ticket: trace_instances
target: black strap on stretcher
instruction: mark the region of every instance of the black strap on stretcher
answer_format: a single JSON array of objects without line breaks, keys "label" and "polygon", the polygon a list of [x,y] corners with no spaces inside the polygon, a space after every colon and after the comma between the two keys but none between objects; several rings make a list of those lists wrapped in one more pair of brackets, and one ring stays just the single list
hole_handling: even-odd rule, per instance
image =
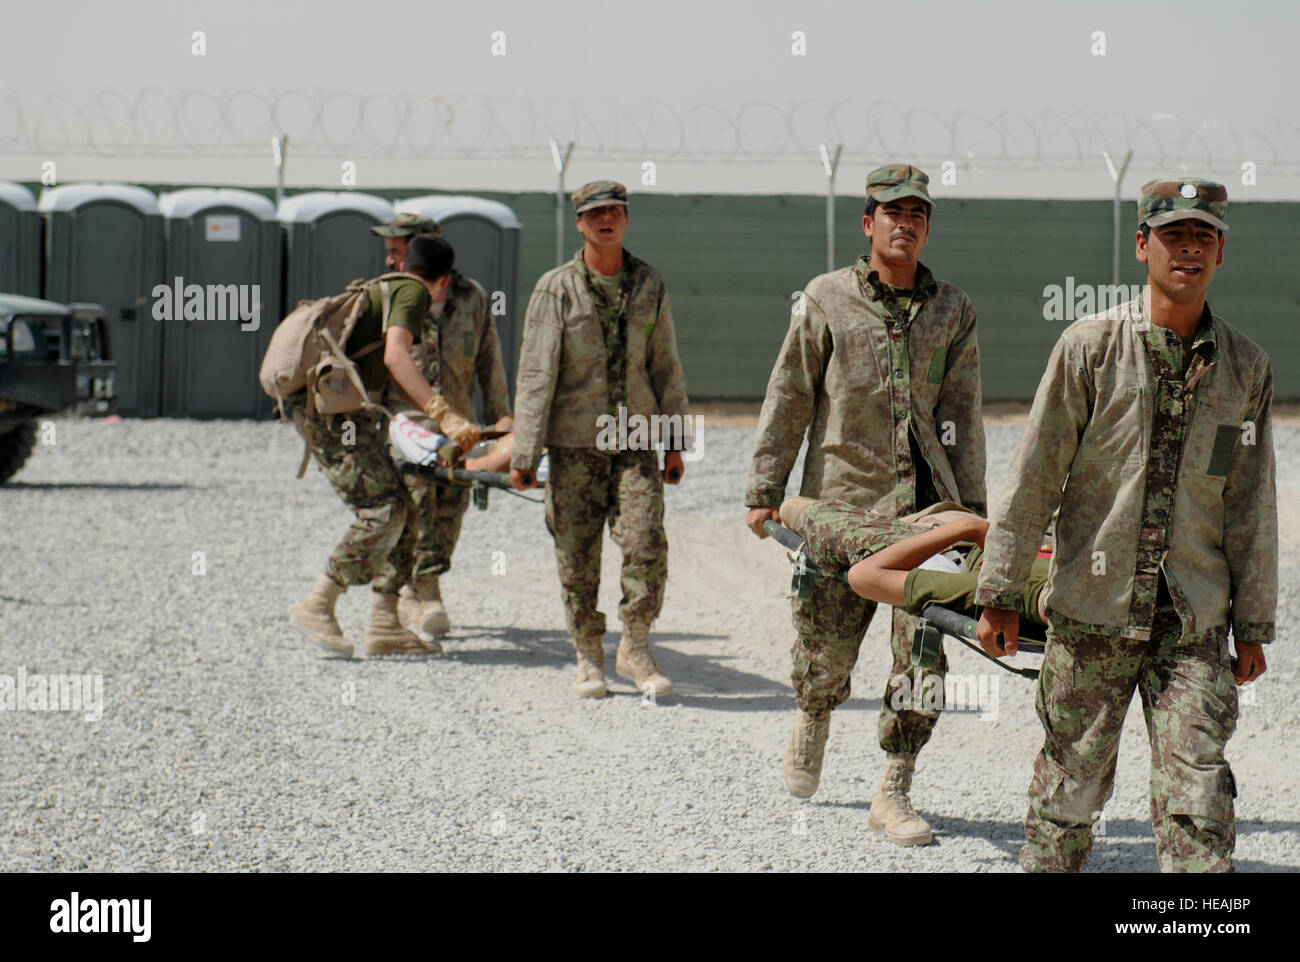
[{"label": "black strap on stretcher", "polygon": [[[926,607],[914,632],[910,662],[923,668],[933,668],[942,650],[943,635],[951,636],[1006,671],[1034,680],[1039,676],[1039,670],[1012,666],[987,654],[977,640],[977,620],[934,604]],[[847,584],[847,568],[831,572],[819,569],[811,559],[803,539],[795,532],[769,519],[763,522],[763,530],[789,551],[793,567],[792,592],[805,601],[811,596],[815,579],[819,576],[834,577]],[[1044,641],[1021,636],[1018,651],[1033,654],[1043,654]]]}]

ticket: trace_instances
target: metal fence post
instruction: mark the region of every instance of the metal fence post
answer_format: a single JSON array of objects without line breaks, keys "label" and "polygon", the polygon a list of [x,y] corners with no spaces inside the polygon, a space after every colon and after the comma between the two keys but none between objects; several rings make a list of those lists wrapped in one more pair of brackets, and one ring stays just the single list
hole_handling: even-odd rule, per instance
[{"label": "metal fence post", "polygon": [[562,155],[557,140],[551,139],[549,143],[557,176],[556,201],[556,220],[555,224],[556,234],[556,266],[561,266],[565,262],[564,241],[565,197],[564,174],[571,156],[574,144],[570,140]]},{"label": "metal fence post", "polygon": [[287,145],[289,138],[287,134],[282,135],[272,138],[271,143],[273,160],[276,170],[276,188],[275,201],[278,208],[283,199],[284,187],[284,167]]},{"label": "metal fence post", "polygon": [[827,177],[826,222],[827,273],[835,269],[834,210],[835,192],[834,185],[836,172],[842,151],[842,144],[836,146],[833,157],[829,152],[826,144],[819,144],[819,150],[824,170]]},{"label": "metal fence post", "polygon": [[1103,149],[1103,157],[1115,185],[1115,192],[1113,202],[1113,239],[1111,284],[1116,287],[1119,283],[1120,243],[1121,231],[1121,183],[1134,152],[1130,149],[1127,153],[1122,164],[1117,170],[1108,152]]}]

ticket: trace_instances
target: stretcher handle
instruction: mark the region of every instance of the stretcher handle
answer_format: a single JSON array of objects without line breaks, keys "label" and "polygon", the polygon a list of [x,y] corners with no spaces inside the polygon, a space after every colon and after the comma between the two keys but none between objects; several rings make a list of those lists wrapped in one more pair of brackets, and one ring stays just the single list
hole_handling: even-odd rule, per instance
[{"label": "stretcher handle", "polygon": [[768,519],[763,522],[762,527],[765,532],[776,541],[791,551],[797,551],[804,545],[804,540],[796,533],[790,529],[772,520]]},{"label": "stretcher handle", "polygon": [[[978,644],[977,634],[978,620],[936,605],[928,605],[921,616],[949,635]],[[1018,651],[1034,654],[1042,654],[1044,650],[1044,643],[1038,640],[1021,637],[1018,643]]]},{"label": "stretcher handle", "polygon": [[505,489],[511,488],[510,474],[503,472],[478,471],[445,466],[423,465],[407,462],[402,465],[402,472],[413,474],[446,486],[456,486],[467,487],[476,484]]}]

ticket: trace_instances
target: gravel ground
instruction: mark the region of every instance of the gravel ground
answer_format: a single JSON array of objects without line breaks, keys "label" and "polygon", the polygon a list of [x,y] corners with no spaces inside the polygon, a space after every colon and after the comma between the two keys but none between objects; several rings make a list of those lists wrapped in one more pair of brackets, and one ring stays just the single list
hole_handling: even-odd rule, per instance
[{"label": "gravel ground", "polygon": [[[0,673],[99,673],[105,686],[103,714],[19,711],[0,716],[0,862],[8,871],[327,870],[744,870],[1015,871],[1032,760],[1041,740],[1031,685],[962,650],[951,652],[952,672],[998,678],[996,720],[949,712],[922,757],[912,799],[937,829],[937,845],[907,850],[878,840],[866,829],[867,809],[884,764],[874,730],[888,665],[885,617],[876,618],[854,676],[854,695],[834,716],[821,790],[804,803],[784,791],[779,759],[790,724],[788,570],[782,551],[743,528],[742,488],[753,432],[741,427],[708,428],[703,457],[667,496],[671,565],[666,605],[653,637],[677,692],[651,705],[612,672],[615,631],[606,636],[613,696],[595,703],[570,694],[575,662],[565,634],[553,558],[540,506],[495,492],[489,512],[471,511],[444,592],[455,627],[440,656],[347,661],[323,657],[288,627],[286,612],[310,587],[350,517],[317,469],[293,478],[302,447],[291,427],[272,423],[57,420],[55,437],[0,494],[6,523],[0,538]],[[1300,767],[1296,647],[1280,643],[1269,651],[1270,671],[1247,698],[1229,754],[1239,782],[1237,865],[1247,871],[1291,871],[1300,867],[1300,827],[1294,801]],[[1147,744],[1139,710],[1133,709],[1122,740],[1117,785],[1088,871],[1155,871],[1147,803]],[[1280,637],[1290,641],[1297,616],[1300,428],[1277,429],[1282,527]],[[1021,427],[990,423],[990,494],[996,497]],[[365,592],[353,589],[339,602],[343,630],[359,642],[367,613]],[[617,630],[617,550],[607,539],[601,605]]]}]

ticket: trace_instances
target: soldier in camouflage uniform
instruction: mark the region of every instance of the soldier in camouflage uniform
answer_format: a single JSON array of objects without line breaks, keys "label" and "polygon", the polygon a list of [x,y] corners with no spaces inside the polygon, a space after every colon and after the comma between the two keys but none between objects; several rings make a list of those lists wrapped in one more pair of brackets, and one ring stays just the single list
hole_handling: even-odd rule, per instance
[{"label": "soldier in camouflage uniform", "polygon": [[[364,637],[368,655],[436,651],[399,625],[396,610],[399,588],[409,580],[415,544],[414,514],[402,479],[388,452],[387,416],[370,410],[334,415],[320,414],[309,408],[305,391],[290,399],[295,423],[328,480],[357,517],[342,542],[336,548],[312,593],[291,612],[291,622],[309,639],[330,653],[351,657],[354,648],[341,631],[333,612],[338,597],[348,586],[373,582],[371,620]],[[391,376],[457,443],[472,444],[478,430],[454,412],[426,382],[409,351],[423,325],[432,299],[445,296],[454,252],[442,238],[423,237],[412,243],[406,266],[417,277],[386,280],[371,286],[347,347],[354,356],[370,345],[381,345],[356,361],[364,387],[373,398],[379,396]]]},{"label": "soldier in camouflage uniform", "polygon": [[[484,395],[484,420],[501,432],[512,428],[508,391],[499,336],[488,308],[488,295],[478,283],[453,268],[444,302],[433,302],[411,354],[428,382],[457,413],[473,414],[475,380]],[[448,570],[470,496],[468,488],[444,488],[414,475],[402,475],[415,505],[414,523],[416,530],[411,576],[400,592],[399,617],[406,626],[427,636],[445,635],[451,626],[440,592],[439,576]],[[402,212],[388,225],[371,228],[371,232],[383,237],[388,267],[401,271],[409,239],[420,234],[441,234],[440,226],[430,218]],[[391,410],[403,412],[426,428],[436,428],[395,384],[391,384],[387,400]]]},{"label": "soldier in camouflage uniform", "polygon": [[[864,228],[872,249],[852,266],[814,278],[795,301],[789,330],[768,384],[747,485],[748,524],[761,538],[763,520],[779,520],[778,508],[806,431],[809,443],[801,494],[815,498],[836,498],[892,518],[950,499],[982,515],[985,510],[985,454],[975,310],[964,291],[936,279],[918,259],[928,237],[931,208],[927,175],[911,165],[887,165],[867,177]],[[793,678],[798,711],[783,765],[788,789],[798,797],[811,797],[818,785],[831,711],[849,696],[851,671],[876,606],[833,578],[820,578],[810,600],[794,600]],[[892,635],[893,663],[877,729],[888,759],[883,784],[874,798],[868,825],[899,845],[930,843],[930,826],[912,809],[908,794],[917,754],[928,739],[938,713],[893,709],[889,695],[912,677],[910,650],[912,620],[895,608]],[[942,658],[935,671],[947,670]]]},{"label": "soldier in camouflage uniform", "polygon": [[[663,526],[663,482],[676,483],[682,477],[688,398],[677,349],[669,298],[660,273],[621,247],[629,221],[625,187],[610,180],[585,184],[573,194],[578,229],[585,241],[573,260],[544,274],[536,285],[526,313],[516,389],[517,425],[511,468],[512,484],[519,489],[531,485],[544,444],[549,452],[550,472],[546,487],[546,523],[553,536],[568,626],[577,652],[579,671],[574,690],[581,697],[604,697],[604,614],[597,610],[602,533],[605,522],[623,553],[621,618],[624,626],[615,669],[639,688],[661,697],[673,689],[649,650],[649,628],[661,609],[667,573],[667,543]],[[657,453],[634,426],[661,424],[671,418],[663,475],[659,470]],[[634,427],[626,437],[613,437],[613,423]]]},{"label": "soldier in camouflage uniform", "polygon": [[[1228,199],[1222,184],[1187,178],[1149,182],[1142,188],[1135,253],[1149,268],[1144,296],[1067,327],[1052,352],[1013,464],[1013,484],[991,522],[976,600],[986,607],[977,632],[984,649],[999,656],[998,637],[1014,652],[1019,620],[1011,609],[1049,516],[1060,505],[1052,572],[1044,603],[1050,626],[1036,704],[1047,737],[1035,763],[1021,864],[1026,871],[1081,871],[1091,853],[1093,824],[1112,791],[1121,727],[1134,691],[1139,693],[1151,743],[1151,813],[1161,871],[1231,871],[1235,836],[1233,775],[1223,753],[1238,718],[1236,685],[1250,682],[1266,669],[1262,646],[1273,638],[1278,573],[1274,460],[1269,421],[1273,384],[1270,361],[1261,348],[1210,310],[1205,293],[1223,257]],[[1227,639],[1230,627],[1239,663],[1234,672]]]}]

